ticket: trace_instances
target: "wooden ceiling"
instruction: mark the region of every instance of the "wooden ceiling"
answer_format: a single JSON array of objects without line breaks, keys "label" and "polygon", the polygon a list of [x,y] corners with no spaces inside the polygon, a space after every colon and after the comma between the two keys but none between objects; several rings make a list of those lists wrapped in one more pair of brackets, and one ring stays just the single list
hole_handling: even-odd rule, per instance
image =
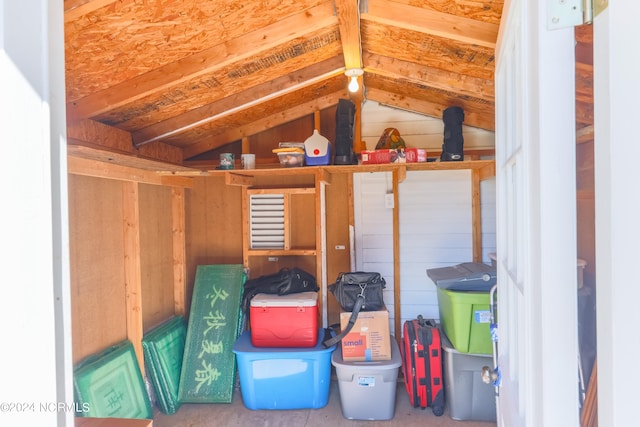
[{"label": "wooden ceiling", "polygon": [[[365,99],[439,118],[445,108],[455,104],[465,109],[465,125],[494,130],[494,53],[504,0],[353,0],[65,0],[65,47],[68,132],[71,144],[95,144],[112,150],[176,163],[335,105],[340,98]],[[349,94],[345,68],[364,68],[360,93]]]}]

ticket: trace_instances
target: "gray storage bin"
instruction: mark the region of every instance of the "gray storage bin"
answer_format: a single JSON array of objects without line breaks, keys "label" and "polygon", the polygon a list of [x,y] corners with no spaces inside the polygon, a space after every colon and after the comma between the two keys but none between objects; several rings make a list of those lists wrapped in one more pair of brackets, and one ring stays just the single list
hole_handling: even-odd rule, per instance
[{"label": "gray storage bin", "polygon": [[483,367],[488,366],[493,370],[493,355],[461,353],[456,350],[443,332],[441,335],[443,352],[445,399],[450,417],[455,420],[492,421],[496,421],[496,412],[495,389],[493,385],[484,383],[481,376]]},{"label": "gray storage bin", "polygon": [[391,360],[385,361],[344,361],[342,357],[341,345],[337,347],[332,356],[332,363],[336,369],[342,412],[343,416],[348,419],[361,420],[387,420],[392,419],[395,413],[396,389],[399,371],[402,362],[400,351],[395,338],[391,335]]}]

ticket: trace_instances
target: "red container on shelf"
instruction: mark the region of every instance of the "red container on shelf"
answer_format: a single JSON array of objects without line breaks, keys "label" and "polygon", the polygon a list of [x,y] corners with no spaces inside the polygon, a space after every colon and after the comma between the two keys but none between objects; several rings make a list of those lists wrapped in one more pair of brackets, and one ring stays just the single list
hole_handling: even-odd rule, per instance
[{"label": "red container on shelf", "polygon": [[256,347],[312,347],[316,345],[318,334],[318,315],[317,292],[302,292],[285,295],[258,294],[251,299],[250,312],[250,328],[252,345]]}]

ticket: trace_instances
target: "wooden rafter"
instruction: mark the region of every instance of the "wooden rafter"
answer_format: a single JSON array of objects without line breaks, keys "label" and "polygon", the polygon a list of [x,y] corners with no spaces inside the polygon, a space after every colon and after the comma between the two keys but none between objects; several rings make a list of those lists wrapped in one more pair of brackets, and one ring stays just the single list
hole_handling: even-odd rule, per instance
[{"label": "wooden rafter", "polygon": [[362,68],[360,29],[359,23],[360,19],[360,15],[358,1],[350,0],[336,0],[336,8],[341,37],[346,68]]},{"label": "wooden rafter", "polygon": [[454,40],[461,42],[495,49],[499,25],[484,22],[427,9],[412,6],[387,0],[375,0],[369,2],[367,13],[362,13],[362,19],[387,25],[398,27]]},{"label": "wooden rafter", "polygon": [[249,88],[242,92],[196,109],[187,112],[181,115],[145,128],[133,133],[133,143],[137,147],[150,142],[178,134],[192,128],[215,120],[227,115],[236,113],[283,95],[317,83],[342,73],[344,69],[341,57],[335,57],[306,68],[299,72],[280,77],[267,83],[255,87]]},{"label": "wooden rafter", "polygon": [[[442,117],[442,112],[444,108],[442,104],[420,99],[403,96],[368,86],[368,99],[390,106],[405,110],[423,114],[433,117]],[[464,124],[470,126],[488,130],[495,130],[494,115],[493,110],[489,111],[471,110],[465,108],[465,113]]]},{"label": "wooden rafter", "polygon": [[67,104],[67,113],[69,121],[93,117],[112,109],[120,107],[154,93],[160,92],[178,84],[228,66],[237,61],[256,56],[283,43],[337,23],[331,2],[326,2],[317,6],[281,20],[258,31],[254,31],[236,39],[214,46],[111,87]]},{"label": "wooden rafter", "polygon": [[347,96],[346,87],[345,90],[331,94],[325,96],[291,108],[290,109],[261,119],[218,135],[214,139],[208,138],[190,145],[184,149],[185,158],[190,158],[203,153],[207,151],[215,149],[231,141],[236,141],[247,135],[252,135],[264,130],[278,126],[307,115],[311,115],[318,110],[322,110],[337,104],[339,98]]},{"label": "wooden rafter", "polygon": [[364,55],[365,70],[370,73],[394,79],[403,79],[416,84],[427,85],[436,89],[451,91],[456,92],[462,95],[480,98],[490,102],[494,101],[494,81],[463,75],[450,71],[421,65],[398,59],[370,53]]}]

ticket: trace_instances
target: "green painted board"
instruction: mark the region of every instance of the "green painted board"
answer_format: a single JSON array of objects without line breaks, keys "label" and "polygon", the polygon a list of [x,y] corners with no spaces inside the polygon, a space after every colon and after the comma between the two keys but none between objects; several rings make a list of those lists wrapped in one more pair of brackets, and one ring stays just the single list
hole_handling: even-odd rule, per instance
[{"label": "green painted board", "polygon": [[178,398],[178,390],[186,337],[186,326],[181,316],[175,316],[145,334],[142,343],[146,367],[157,398],[159,409],[166,414],[172,414],[176,412],[180,405]]},{"label": "green painted board", "polygon": [[76,415],[86,417],[113,418],[131,418],[148,419],[152,418],[151,406],[132,344],[127,340],[96,355],[89,357],[78,364],[74,369],[74,392],[77,406],[83,410]]},{"label": "green painted board", "polygon": [[179,402],[184,403],[228,403],[232,401],[236,370],[236,361],[232,346],[239,335],[242,316],[240,306],[246,274],[242,265],[229,264],[201,265],[197,267],[192,299],[179,386]]}]

